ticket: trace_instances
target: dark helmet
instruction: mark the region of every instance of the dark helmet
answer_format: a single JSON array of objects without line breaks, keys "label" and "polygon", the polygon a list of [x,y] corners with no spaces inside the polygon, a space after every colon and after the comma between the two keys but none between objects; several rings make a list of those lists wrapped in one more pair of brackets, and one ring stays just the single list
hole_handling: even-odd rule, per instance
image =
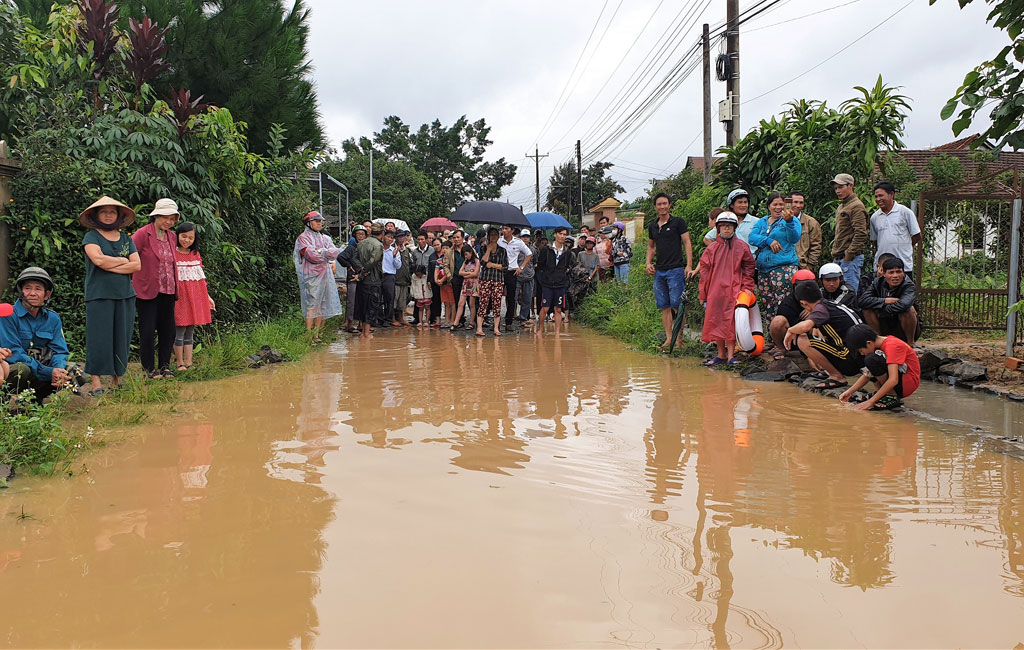
[{"label": "dark helmet", "polygon": [[16,289],[20,292],[23,284],[30,280],[42,282],[48,291],[52,292],[54,288],[54,283],[48,272],[39,267],[26,267],[18,276],[16,280]]}]

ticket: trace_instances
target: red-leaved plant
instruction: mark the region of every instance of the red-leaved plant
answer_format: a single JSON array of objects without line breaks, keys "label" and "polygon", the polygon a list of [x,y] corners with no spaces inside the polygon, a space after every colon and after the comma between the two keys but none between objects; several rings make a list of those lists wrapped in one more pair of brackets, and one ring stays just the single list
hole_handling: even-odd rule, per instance
[{"label": "red-leaved plant", "polygon": [[88,44],[93,43],[92,58],[95,65],[93,72],[94,79],[99,80],[104,76],[105,70],[116,50],[116,46],[120,37],[115,30],[119,15],[119,9],[115,3],[104,0],[78,0],[77,3],[83,19],[78,25],[79,39],[79,45],[83,53],[88,53]]},{"label": "red-leaved plant", "polygon": [[137,92],[141,92],[142,86],[151,79],[168,69],[171,65],[163,58],[168,49],[165,38],[169,28],[161,29],[149,17],[145,17],[142,21],[138,21],[134,18],[130,18],[129,23],[130,30],[128,37],[131,44],[131,48],[126,55],[125,66],[136,86]]},{"label": "red-leaved plant", "polygon": [[200,113],[206,109],[208,105],[200,103],[204,97],[201,95],[193,100],[189,90],[181,89],[176,90],[172,90],[168,99],[168,105],[173,114],[173,120],[178,131],[179,137],[183,137],[188,131],[188,123],[191,117]]}]

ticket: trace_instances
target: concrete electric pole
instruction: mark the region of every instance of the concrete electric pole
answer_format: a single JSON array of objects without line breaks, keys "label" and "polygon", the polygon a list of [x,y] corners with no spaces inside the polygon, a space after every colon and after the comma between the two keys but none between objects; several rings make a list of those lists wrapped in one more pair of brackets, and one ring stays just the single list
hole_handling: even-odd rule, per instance
[{"label": "concrete electric pole", "polygon": [[710,46],[709,25],[705,22],[702,33],[703,65],[703,129],[704,183],[709,184],[711,180],[712,150],[712,138],[711,129],[712,125],[711,108]]},{"label": "concrete electric pole", "polygon": [[731,118],[727,132],[727,146],[733,146],[741,139],[740,124],[740,79],[739,34],[739,0],[727,0],[727,23],[726,46],[730,69],[727,81],[727,97],[731,105]]},{"label": "concrete electric pole", "polygon": [[580,224],[583,224],[584,209],[583,200],[583,193],[582,178],[583,174],[582,165],[581,141],[577,139],[576,146],[577,170],[579,198],[580,220]]},{"label": "concrete electric pole", "polygon": [[535,148],[535,154],[533,155],[526,154],[526,158],[532,158],[535,160],[536,180],[535,190],[536,196],[536,211],[540,212],[540,186],[539,163],[540,159],[547,157],[550,154],[540,155],[539,152],[539,148]]}]

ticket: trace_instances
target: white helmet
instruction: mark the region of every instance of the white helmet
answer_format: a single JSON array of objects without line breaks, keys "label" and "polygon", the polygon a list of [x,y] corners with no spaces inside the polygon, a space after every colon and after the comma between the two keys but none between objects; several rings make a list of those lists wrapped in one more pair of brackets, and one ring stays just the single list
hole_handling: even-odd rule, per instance
[{"label": "white helmet", "polygon": [[839,264],[833,263],[827,263],[822,266],[819,271],[819,278],[821,279],[840,278],[844,276],[842,269]]},{"label": "white helmet", "polygon": [[716,218],[715,223],[716,229],[720,224],[725,223],[731,224],[738,227],[739,220],[733,212],[726,211],[719,214]]}]

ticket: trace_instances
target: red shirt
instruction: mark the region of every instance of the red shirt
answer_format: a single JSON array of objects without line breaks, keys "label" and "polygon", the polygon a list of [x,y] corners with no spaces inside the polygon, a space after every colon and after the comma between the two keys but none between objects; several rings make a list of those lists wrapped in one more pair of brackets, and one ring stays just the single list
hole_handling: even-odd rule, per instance
[{"label": "red shirt", "polygon": [[921,377],[921,370],[919,360],[913,349],[905,342],[895,336],[886,336],[880,347],[886,358],[887,364],[897,364],[903,374],[902,383],[904,398],[908,397],[920,387]]}]

